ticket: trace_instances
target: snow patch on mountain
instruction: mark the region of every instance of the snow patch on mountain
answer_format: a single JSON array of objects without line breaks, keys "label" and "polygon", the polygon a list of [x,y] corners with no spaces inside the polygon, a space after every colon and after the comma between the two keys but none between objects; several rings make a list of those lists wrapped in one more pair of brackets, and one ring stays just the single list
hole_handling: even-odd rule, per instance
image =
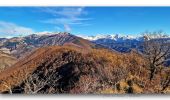
[{"label": "snow patch on mountain", "polygon": [[127,35],[113,34],[109,35],[100,35],[92,36],[88,36],[78,35],[78,36],[91,41],[95,41],[101,39],[108,39],[117,41],[122,40],[141,40],[142,37],[138,36],[134,37],[136,36]]}]

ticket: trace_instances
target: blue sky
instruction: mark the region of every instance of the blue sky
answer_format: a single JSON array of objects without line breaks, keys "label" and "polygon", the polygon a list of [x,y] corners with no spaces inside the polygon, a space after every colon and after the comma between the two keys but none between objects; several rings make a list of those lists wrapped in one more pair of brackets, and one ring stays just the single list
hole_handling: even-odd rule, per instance
[{"label": "blue sky", "polygon": [[0,37],[6,37],[21,36],[28,35],[33,33],[37,33],[37,34],[45,32],[62,32],[66,31],[76,35],[86,35],[91,36],[89,35],[106,34],[113,34],[132,35],[136,35],[147,30],[150,31],[155,31],[162,30],[167,33],[170,33],[170,7],[0,7]]}]

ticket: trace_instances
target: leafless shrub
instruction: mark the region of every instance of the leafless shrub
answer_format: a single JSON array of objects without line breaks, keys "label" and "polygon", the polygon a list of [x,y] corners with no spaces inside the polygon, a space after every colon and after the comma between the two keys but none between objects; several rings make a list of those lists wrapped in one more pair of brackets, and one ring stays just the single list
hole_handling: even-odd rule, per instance
[{"label": "leafless shrub", "polygon": [[170,53],[170,46],[167,42],[166,39],[162,39],[166,37],[167,36],[163,33],[161,32],[163,31],[158,31],[160,32],[152,32],[154,33],[149,32],[144,34],[144,46],[143,44],[144,52],[145,56],[148,62],[150,73],[150,78],[148,79],[152,80],[154,76],[155,73],[156,75],[156,71],[158,68],[159,67],[163,64],[169,55]]}]

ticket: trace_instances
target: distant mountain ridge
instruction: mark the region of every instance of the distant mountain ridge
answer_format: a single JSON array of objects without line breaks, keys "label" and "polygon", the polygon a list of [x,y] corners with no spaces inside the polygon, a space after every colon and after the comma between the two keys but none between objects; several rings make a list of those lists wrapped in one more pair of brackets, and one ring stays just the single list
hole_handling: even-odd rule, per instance
[{"label": "distant mountain ridge", "polygon": [[[118,42],[125,40],[134,40],[143,41],[143,36],[141,35],[128,35],[114,34],[108,34],[104,35],[100,34],[102,35],[98,34],[100,35],[86,36],[82,35],[78,35],[78,36],[91,41],[95,41],[101,39],[109,39],[117,41],[120,41]],[[168,35],[162,35],[161,39],[162,38],[170,38],[170,36]],[[151,37],[154,38],[158,38],[156,37]]]},{"label": "distant mountain ridge", "polygon": [[[102,45],[110,49],[117,50],[115,51],[122,52],[129,52],[133,49],[141,50],[142,49],[142,45],[144,41],[144,37],[145,38],[147,37],[140,36],[122,35],[117,34],[113,34],[111,35],[104,35],[88,36],[79,36],[81,37],[88,40],[92,41],[94,43]],[[161,38],[167,41],[167,42],[170,41],[170,37],[168,36],[163,35]],[[154,37],[151,38],[156,39],[160,39],[160,38]]]},{"label": "distant mountain ridge", "polygon": [[[144,37],[140,36],[122,35],[118,34],[104,35],[88,36],[74,35],[66,32],[52,33],[46,32],[45,32],[38,34],[38,33],[33,34],[23,37],[15,37],[7,39],[8,38],[0,38],[0,50],[1,48],[5,48],[9,49],[9,51],[18,58],[19,57],[25,53],[29,52],[37,48],[47,46],[53,46],[70,45],[80,47],[90,48],[97,47],[102,47],[118,51],[119,52],[129,52],[133,49],[141,50],[142,48],[142,44],[144,40]],[[164,39],[169,40],[170,40],[170,38],[168,35],[167,39],[165,36]]]},{"label": "distant mountain ridge", "polygon": [[82,38],[92,41],[94,43],[102,45],[110,49],[117,50],[115,51],[122,52],[129,52],[132,50],[130,49],[137,48],[141,48],[141,44],[143,41],[144,40],[142,36],[138,36],[138,37],[128,35],[124,36],[123,35],[115,34],[116,35],[112,34],[114,35],[105,35],[89,36],[85,36],[83,37],[82,35]]},{"label": "distant mountain ridge", "polygon": [[101,47],[92,42],[82,38],[76,36],[66,32],[62,32],[64,33],[50,34],[46,34],[40,35],[34,34],[23,37],[15,37],[7,39],[0,39],[0,49],[3,48],[8,49],[12,55],[13,55],[18,58],[28,53],[28,54],[32,51],[38,48],[49,46],[60,46],[64,45],[75,46],[81,48],[85,48],[84,50],[97,47]]},{"label": "distant mountain ridge", "polygon": [[111,39],[117,41],[129,39],[134,39],[139,40],[142,38],[139,36],[137,37],[129,35],[125,35],[115,34],[112,34],[108,35],[103,35],[89,36],[84,36],[78,35],[81,37],[88,40],[93,41],[100,39]]}]

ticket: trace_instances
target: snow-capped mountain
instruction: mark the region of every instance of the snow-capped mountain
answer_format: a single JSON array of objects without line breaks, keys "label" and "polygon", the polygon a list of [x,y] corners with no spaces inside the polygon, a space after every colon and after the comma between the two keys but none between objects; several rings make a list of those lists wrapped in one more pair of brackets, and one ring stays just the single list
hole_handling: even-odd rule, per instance
[{"label": "snow-capped mountain", "polygon": [[95,41],[101,39],[109,39],[117,41],[121,40],[125,40],[129,39],[130,40],[135,40],[133,39],[138,40],[142,39],[141,38],[140,36],[137,37],[129,35],[124,35],[116,34],[112,34],[110,35],[102,35],[90,36],[86,36],[78,35],[78,36],[91,41]]},{"label": "snow-capped mountain", "polygon": [[130,50],[134,48],[137,49],[135,48],[139,49],[141,48],[141,44],[144,39],[142,36],[135,36],[137,37],[129,35],[111,34],[113,35],[104,35],[88,36],[79,36],[85,39],[89,40],[97,44],[99,44],[111,49],[121,52],[127,52],[132,51]]},{"label": "snow-capped mountain", "polygon": [[170,42],[170,36],[166,35],[156,35],[152,34],[154,35],[151,34],[151,36],[149,35],[143,36],[139,36],[123,35],[117,34],[114,34],[110,35],[104,35],[88,36],[80,36],[83,38],[91,41],[97,44],[99,44],[111,49],[121,52],[128,52],[132,50],[133,49],[142,50],[142,47],[144,39],[151,40],[149,39],[161,40],[163,39],[165,41]]}]

